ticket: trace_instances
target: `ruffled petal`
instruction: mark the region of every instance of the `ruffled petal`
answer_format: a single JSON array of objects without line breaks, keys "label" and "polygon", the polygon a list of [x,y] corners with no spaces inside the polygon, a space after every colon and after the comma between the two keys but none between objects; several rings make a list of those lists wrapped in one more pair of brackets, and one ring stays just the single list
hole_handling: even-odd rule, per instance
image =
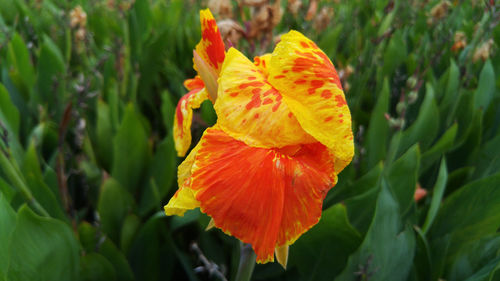
[{"label": "ruffled petal", "polygon": [[332,185],[328,175],[333,168],[330,160],[323,163],[316,163],[325,159],[326,148],[320,143],[302,146],[298,149],[271,149],[252,147],[233,138],[220,129],[211,128],[206,130],[196,154],[191,177],[191,187],[202,210],[213,219],[216,227],[246,243],[250,243],[257,255],[257,262],[262,263],[273,261],[275,248],[281,242],[288,245],[318,221],[321,214],[322,201],[327,191]]},{"label": "ruffled petal", "polygon": [[202,38],[196,47],[196,51],[210,66],[214,68],[217,74],[219,73],[223,63],[225,55],[225,49],[223,41],[215,20],[209,9],[205,9],[200,11],[201,32]]},{"label": "ruffled petal", "polygon": [[353,136],[351,126],[351,117],[337,73],[329,58],[310,40],[297,31],[291,31],[281,37],[281,41],[276,47],[272,55],[271,63],[268,80],[282,95],[283,99],[304,130],[330,149],[335,158],[336,172],[340,172],[351,160],[354,154]]},{"label": "ruffled petal", "polygon": [[233,137],[244,142],[249,145],[268,148],[307,143],[316,141],[304,131],[291,112],[286,104],[282,103],[282,95],[266,81],[263,73],[241,53],[232,47],[228,52],[219,78],[218,97],[214,106],[218,117],[218,123],[223,130]]},{"label": "ruffled petal", "polygon": [[323,199],[336,182],[336,176],[334,173],[334,163],[326,147],[318,142],[313,144],[303,145],[299,151],[290,159],[283,161],[283,165],[289,169],[289,172],[285,174],[285,191],[284,206],[280,228],[277,242],[277,246],[291,245],[304,233],[317,223],[321,216]]},{"label": "ruffled petal", "polygon": [[202,102],[208,99],[208,94],[204,88],[195,88],[182,97],[179,101],[176,108],[176,113],[174,117],[174,129],[173,127],[174,135],[175,147],[177,151],[178,157],[183,157],[186,153],[190,146],[192,137],[191,136],[191,126],[193,113],[193,109],[199,108]]}]

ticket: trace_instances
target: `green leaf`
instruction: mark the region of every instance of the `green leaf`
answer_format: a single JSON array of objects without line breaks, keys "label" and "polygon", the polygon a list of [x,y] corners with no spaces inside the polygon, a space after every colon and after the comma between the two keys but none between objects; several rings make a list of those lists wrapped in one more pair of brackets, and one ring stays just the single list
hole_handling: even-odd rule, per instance
[{"label": "green leaf", "polygon": [[346,208],[339,203],[322,212],[322,217],[317,225],[300,237],[300,239],[290,247],[290,266],[296,265],[302,277],[302,280],[330,280],[342,270],[346,263],[349,255],[358,247],[361,242],[361,236],[350,224],[347,218]]},{"label": "green leaf", "polygon": [[118,243],[120,240],[120,234],[125,217],[130,213],[133,207],[134,200],[127,190],[120,185],[114,178],[108,178],[102,185],[97,209],[100,216],[103,231],[114,241]]},{"label": "green leaf", "polygon": [[364,170],[369,170],[379,162],[385,158],[386,154],[387,140],[388,142],[389,124],[385,117],[385,113],[389,112],[390,91],[388,79],[386,77],[383,82],[383,86],[376,103],[370,118],[370,123],[366,135],[365,144],[365,148],[367,152],[366,156],[366,160],[361,163],[365,164]]},{"label": "green leaf", "polygon": [[461,188],[446,198],[442,204],[434,223],[429,230],[429,236],[433,239],[443,236],[447,234],[451,234],[450,255],[459,250],[461,245],[465,242],[480,238],[490,234],[495,233],[500,225],[500,190],[498,187],[500,184],[500,173],[486,178],[473,182]]},{"label": "green leaf", "polygon": [[414,123],[407,129],[403,132],[399,147],[399,153],[401,153],[417,142],[420,144],[421,149],[426,149],[434,140],[438,132],[439,126],[439,113],[434,96],[434,91],[431,85],[427,82],[426,87],[426,95],[420,107],[418,116]]},{"label": "green leaf", "polygon": [[[472,276],[477,272],[480,271],[483,266],[488,264],[490,261],[494,261],[498,255],[498,251],[500,248],[500,235],[497,234],[493,236],[481,239],[466,244],[454,257],[449,270],[446,280],[464,280]],[[500,262],[500,255],[499,258],[496,263]]]},{"label": "green leaf", "polygon": [[420,175],[424,172],[442,156],[446,152],[451,149],[454,143],[457,132],[458,126],[456,123],[448,129],[434,145],[422,154],[421,160],[421,164]]},{"label": "green leaf", "polygon": [[430,207],[427,214],[424,224],[422,228],[423,233],[426,234],[429,228],[432,224],[436,216],[440,206],[442,200],[446,185],[448,176],[446,162],[444,158],[442,159],[437,180],[433,189],[433,193]]},{"label": "green leaf", "polygon": [[4,127],[7,127],[10,133],[14,135],[11,138],[17,139],[19,135],[20,123],[20,117],[19,112],[11,100],[8,92],[6,88],[0,82],[0,121]]},{"label": "green leaf", "polygon": [[11,66],[10,71],[10,76],[19,91],[21,91],[25,100],[29,100],[29,95],[34,85],[35,81],[35,72],[33,67],[28,49],[22,38],[19,34],[15,33],[12,38],[8,45],[8,49],[7,62]]},{"label": "green leaf", "polygon": [[135,110],[133,105],[129,104],[126,109],[122,122],[113,141],[114,148],[113,153],[113,162],[111,175],[124,187],[130,192],[133,193],[141,187],[145,169],[149,162],[151,155],[150,146],[148,142],[147,132],[142,123],[142,116]]},{"label": "green leaf", "polygon": [[354,182],[335,187],[330,191],[325,199],[324,206],[330,206],[334,204],[339,203],[345,200],[350,198],[367,192],[371,189],[376,187],[382,173],[383,166],[380,162],[379,164],[375,166],[367,173],[358,179]]},{"label": "green leaf", "polygon": [[50,188],[44,181],[43,175],[40,166],[36,149],[33,142],[31,143],[26,152],[23,164],[21,168],[23,174],[27,185],[31,191],[33,195],[44,208],[52,217],[64,220],[68,219],[67,218],[63,210],[62,202],[59,194],[54,194]]},{"label": "green leaf", "polygon": [[8,248],[10,244],[11,235],[14,230],[16,223],[16,214],[7,201],[4,195],[0,192],[0,277],[5,275],[7,273],[9,262]]},{"label": "green leaf", "polygon": [[416,240],[412,230],[409,226],[403,227],[400,219],[398,204],[394,197],[390,193],[389,189],[382,179],[382,186],[377,199],[375,214],[371,225],[361,245],[357,251],[349,257],[348,263],[341,275],[337,276],[336,280],[366,280],[369,276],[369,281],[386,280],[396,281],[407,279],[413,262],[413,258],[415,251]]},{"label": "green leaf", "polygon": [[55,281],[76,280],[79,272],[79,249],[78,244],[69,226],[62,222],[51,218],[41,217],[35,214],[27,207],[23,206],[18,212],[17,223],[12,236],[9,247],[10,264],[8,274],[8,280],[14,281],[35,280],[50,280]]},{"label": "green leaf", "polygon": [[100,281],[117,280],[116,276],[116,272],[112,265],[106,258],[101,255],[97,253],[90,253],[83,256],[81,262],[80,281]]},{"label": "green leaf", "polygon": [[98,100],[97,107],[97,116],[96,139],[96,155],[97,159],[102,167],[107,171],[111,171],[111,169],[113,158],[113,142],[110,141],[112,138],[114,131],[112,124],[111,116],[109,107],[103,100]]},{"label": "green leaf", "polygon": [[[133,274],[129,265],[123,253],[119,251],[115,244],[89,223],[84,222],[79,225],[78,230],[80,240],[84,249],[88,253],[97,253],[101,255],[111,264],[114,269],[117,280],[133,280]],[[85,273],[89,275],[93,273]]]},{"label": "green leaf", "polygon": [[139,213],[143,215],[155,209],[160,211],[162,208],[162,203],[164,203],[164,198],[170,190],[173,185],[174,185],[177,167],[177,159],[174,145],[173,134],[169,134],[159,145],[151,163],[149,171],[149,181],[144,187],[139,207]]},{"label": "green leaf", "polygon": [[62,114],[62,107],[61,105],[64,101],[63,91],[66,71],[63,57],[57,46],[52,41],[49,37],[45,36],[40,51],[37,67],[37,95],[35,100],[40,103],[48,105],[50,109],[55,111],[58,117]]},{"label": "green leaf", "polygon": [[388,167],[385,174],[387,177],[387,182],[394,195],[394,199],[398,202],[400,211],[404,214],[411,206],[414,201],[414,195],[417,183],[420,158],[419,145],[414,145],[403,155]]},{"label": "green leaf", "polygon": [[161,110],[163,121],[168,133],[172,132],[173,128],[174,117],[175,111],[175,106],[172,100],[170,93],[167,91],[162,91],[161,96],[162,101]]},{"label": "green leaf", "polygon": [[495,94],[495,75],[493,67],[491,60],[487,60],[480,74],[478,86],[474,98],[474,102],[475,108],[481,108],[486,111]]},{"label": "green leaf", "polygon": [[383,59],[384,63],[382,67],[382,72],[385,77],[392,75],[393,73],[400,64],[402,64],[407,56],[407,45],[402,34],[401,30],[396,30],[392,36],[386,49],[384,53]]},{"label": "green leaf", "polygon": [[[163,212],[152,216],[142,227],[131,245],[130,250],[128,254],[128,258],[137,279],[144,280],[159,280],[161,276],[170,276],[173,269],[175,258],[174,251],[170,235],[166,231],[166,226],[165,222],[166,218]],[[189,270],[192,272],[192,266]]]},{"label": "green leaf", "polygon": [[453,59],[450,60],[450,65],[448,69],[448,73],[447,82],[444,95],[441,101],[439,106],[440,114],[440,120],[447,120],[447,122],[445,125],[449,125],[452,121],[447,119],[449,115],[450,111],[454,106],[454,105],[458,100],[457,95],[458,97],[460,82],[460,71],[458,67]]}]

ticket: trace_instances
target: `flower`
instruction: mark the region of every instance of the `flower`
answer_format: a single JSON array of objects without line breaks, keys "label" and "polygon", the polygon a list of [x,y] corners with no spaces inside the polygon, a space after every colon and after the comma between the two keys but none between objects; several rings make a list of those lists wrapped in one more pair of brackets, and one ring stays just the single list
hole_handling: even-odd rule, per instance
[{"label": "flower", "polygon": [[[313,42],[297,31],[291,31],[282,37],[272,54],[255,57],[253,63],[233,47],[224,56],[222,65],[218,65],[223,50],[220,46],[215,53],[200,54],[212,68],[218,77],[216,100],[212,100],[218,117],[217,124],[206,130],[198,143],[179,167],[178,174],[179,189],[164,208],[167,215],[183,215],[185,211],[198,207],[212,219],[215,226],[224,232],[252,245],[259,263],[274,261],[274,251],[280,263],[286,263],[288,247],[320,220],[324,196],[337,183],[337,176],[352,159],[354,152],[350,114],[336,70],[330,60]],[[181,108],[198,106],[198,97],[205,89],[195,77],[191,92],[180,100]],[[205,41],[208,37],[201,38],[207,48],[219,45],[220,35],[210,37],[214,42]],[[186,139],[175,139],[183,146]],[[202,30],[207,29],[202,16]]]}]

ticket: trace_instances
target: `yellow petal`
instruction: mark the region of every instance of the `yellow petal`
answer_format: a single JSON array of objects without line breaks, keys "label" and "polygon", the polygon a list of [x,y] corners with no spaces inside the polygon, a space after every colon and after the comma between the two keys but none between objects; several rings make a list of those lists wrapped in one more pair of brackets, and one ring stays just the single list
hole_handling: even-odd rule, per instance
[{"label": "yellow petal", "polygon": [[284,103],[286,103],[304,130],[330,149],[331,153],[335,156],[335,172],[340,172],[351,160],[354,154],[353,136],[351,126],[351,117],[337,73],[329,58],[310,40],[297,31],[291,31],[281,37],[281,41],[276,47],[272,55],[268,81],[282,94]]},{"label": "yellow petal", "polygon": [[195,161],[196,155],[200,147],[199,143],[198,145],[194,147],[184,161],[179,165],[177,173],[178,183],[179,189],[170,200],[168,204],[164,208],[166,215],[175,215],[184,216],[185,211],[199,207],[199,202],[195,198],[194,192],[191,188],[191,177],[193,166]]},{"label": "yellow petal", "polygon": [[284,246],[279,246],[275,248],[275,252],[276,258],[278,262],[284,269],[286,269],[288,257],[289,250],[289,246],[287,245],[282,245]]},{"label": "yellow petal", "polygon": [[266,81],[264,76],[255,65],[236,49],[232,48],[228,51],[219,78],[218,97],[214,106],[218,117],[218,123],[221,129],[234,138],[254,147],[281,147],[314,142],[314,139],[303,130],[285,103],[282,103],[282,95]]},{"label": "yellow petal", "polygon": [[217,74],[220,72],[220,69],[224,60],[225,53],[225,49],[223,41],[215,20],[209,9],[205,9],[200,11],[201,32],[202,38],[196,47],[196,51],[200,56],[204,60],[212,67],[214,68]]},{"label": "yellow petal", "polygon": [[174,195],[166,206],[164,206],[165,213],[169,216],[174,215],[183,216],[186,211],[199,207],[199,202],[195,198],[193,192],[190,188],[185,187],[181,187]]},{"label": "yellow petal", "polygon": [[191,136],[191,126],[193,113],[193,109],[199,108],[202,102],[209,98],[205,88],[199,88],[191,91],[182,97],[179,101],[176,109],[176,113],[174,117],[174,129],[173,127],[174,135],[175,147],[177,151],[178,157],[183,157],[186,153],[190,146],[192,137]]},{"label": "yellow petal", "polygon": [[265,54],[263,55],[254,57],[254,63],[257,68],[261,71],[265,78],[266,77],[267,79],[269,72],[269,68],[272,55],[270,54]]}]

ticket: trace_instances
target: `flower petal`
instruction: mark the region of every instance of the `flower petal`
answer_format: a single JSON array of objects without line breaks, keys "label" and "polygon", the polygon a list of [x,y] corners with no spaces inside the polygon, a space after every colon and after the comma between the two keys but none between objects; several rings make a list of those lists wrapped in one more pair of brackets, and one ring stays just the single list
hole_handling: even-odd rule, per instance
[{"label": "flower petal", "polygon": [[179,189],[169,201],[167,205],[164,208],[166,215],[176,215],[183,216],[186,211],[192,209],[199,207],[199,202],[194,198],[194,193],[190,187],[191,183],[192,168],[194,164],[195,157],[200,147],[199,143],[193,148],[189,154],[182,163],[178,166],[177,176]]},{"label": "flower petal", "polygon": [[284,103],[286,103],[301,125],[303,129],[324,145],[331,149],[332,154],[336,157],[336,173],[340,172],[351,160],[354,154],[353,138],[351,126],[351,117],[337,73],[329,58],[310,40],[297,31],[292,31],[282,36],[272,55],[268,81],[282,94]]},{"label": "flower petal", "polygon": [[254,57],[254,64],[264,76],[266,79],[268,76],[269,72],[269,68],[272,55],[270,54],[265,54],[263,55]]},{"label": "flower petal", "polygon": [[223,63],[225,55],[225,49],[223,41],[215,20],[209,9],[205,9],[200,11],[201,32],[202,38],[196,47],[196,52],[212,67],[219,73]]},{"label": "flower petal", "polygon": [[[186,153],[190,146],[192,137],[191,136],[191,126],[193,113],[193,109],[199,108],[202,102],[208,99],[208,94],[204,88],[197,88],[192,90],[182,97],[179,101],[176,108],[176,113],[174,117],[174,129],[173,127],[174,134],[175,146],[177,153],[179,157],[183,157]],[[191,83],[195,83],[192,80]]]},{"label": "flower petal", "polygon": [[326,147],[318,143],[304,146],[298,150],[282,150],[295,155],[283,153],[280,149],[268,149],[249,146],[242,142],[234,139],[223,131],[215,127],[206,130],[200,142],[193,166],[190,187],[193,191],[202,211],[212,217],[216,227],[246,243],[250,243],[257,255],[257,262],[263,263],[275,260],[273,254],[276,246],[291,244],[294,240],[318,221],[321,214],[322,201],[327,191],[332,185],[328,175],[333,168],[330,161],[323,163],[316,163],[325,159],[317,155],[326,153]]},{"label": "flower petal", "polygon": [[218,97],[214,106],[217,113],[219,127],[233,137],[244,142],[249,145],[268,148],[314,142],[315,140],[303,130],[289,109],[287,105],[281,102],[282,98],[281,94],[266,81],[264,76],[255,65],[236,49],[231,48],[228,52],[219,77]]}]

